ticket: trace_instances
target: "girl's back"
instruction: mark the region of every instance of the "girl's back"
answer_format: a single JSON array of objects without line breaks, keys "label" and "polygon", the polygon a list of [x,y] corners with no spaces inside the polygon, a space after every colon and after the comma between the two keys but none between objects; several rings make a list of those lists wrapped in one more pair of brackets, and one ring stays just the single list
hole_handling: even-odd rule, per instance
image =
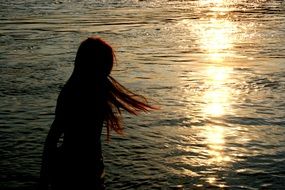
[{"label": "girl's back", "polygon": [[88,187],[97,186],[102,184],[102,177],[104,168],[102,156],[101,143],[100,137],[103,125],[103,119],[101,115],[99,102],[96,93],[89,90],[76,88],[76,86],[68,86],[68,83],[62,90],[58,99],[56,113],[57,124],[63,128],[63,143],[58,146],[58,157],[53,175],[54,181],[53,185],[57,188],[68,188],[67,186],[73,187],[80,186],[82,189],[82,184]]}]

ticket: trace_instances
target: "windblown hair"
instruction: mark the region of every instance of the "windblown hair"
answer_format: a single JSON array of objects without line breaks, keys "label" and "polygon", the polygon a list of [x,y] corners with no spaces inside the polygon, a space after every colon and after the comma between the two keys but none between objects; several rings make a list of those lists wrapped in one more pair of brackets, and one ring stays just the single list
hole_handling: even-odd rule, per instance
[{"label": "windblown hair", "polygon": [[115,61],[116,60],[114,52],[111,46],[101,39],[97,37],[90,37],[81,43],[76,56],[74,72],[77,77],[82,78],[88,78],[90,84],[90,78],[94,78],[94,82],[101,87],[99,92],[103,102],[102,105],[103,118],[107,128],[107,139],[110,135],[110,130],[113,130],[120,134],[123,132],[123,129],[121,121],[121,110],[124,110],[132,114],[137,115],[141,111],[146,112],[156,108],[152,107],[154,106],[149,105],[146,98],[133,92],[129,90],[118,82],[112,77],[110,75],[112,69]]},{"label": "windblown hair", "polygon": [[141,111],[147,112],[151,109],[155,109],[153,107],[147,104],[147,102],[146,98],[133,92],[129,90],[123,86],[113,78],[109,75],[107,82],[108,96],[107,103],[108,101],[107,108],[105,118],[105,120],[107,124],[107,134],[109,134],[109,130],[112,129],[118,133],[122,133],[121,117],[121,109],[125,110],[130,113],[136,115]]}]

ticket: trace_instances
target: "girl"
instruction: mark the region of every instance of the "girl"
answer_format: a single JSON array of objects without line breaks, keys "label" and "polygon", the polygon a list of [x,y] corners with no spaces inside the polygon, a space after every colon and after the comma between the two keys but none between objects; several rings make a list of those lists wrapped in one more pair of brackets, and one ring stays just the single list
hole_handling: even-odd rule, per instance
[{"label": "girl", "polygon": [[115,59],[113,48],[101,39],[96,37],[90,37],[81,43],[77,52],[73,73],[63,88],[59,95],[55,112],[55,117],[45,142],[41,172],[40,183],[40,189],[48,189],[48,185],[53,189],[104,189],[104,168],[101,145],[101,135],[103,124],[107,129],[107,136],[109,139],[110,130],[114,130],[118,133],[122,133],[122,126],[120,122],[121,109],[125,110],[132,114],[136,114],[140,111],[149,111],[154,108],[148,104],[145,98],[130,91],[120,84],[113,78],[110,75]]}]

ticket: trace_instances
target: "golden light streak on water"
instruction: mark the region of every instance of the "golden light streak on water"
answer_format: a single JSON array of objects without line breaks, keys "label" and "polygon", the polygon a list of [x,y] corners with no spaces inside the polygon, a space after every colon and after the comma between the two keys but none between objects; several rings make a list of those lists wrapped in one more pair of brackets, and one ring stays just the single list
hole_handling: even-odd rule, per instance
[{"label": "golden light streak on water", "polygon": [[217,4],[222,4],[226,1],[224,0],[200,0],[199,3],[203,5],[212,4],[219,5]]},{"label": "golden light streak on water", "polygon": [[227,135],[227,129],[221,126],[208,126],[203,129],[205,130],[201,132],[201,136],[205,138],[205,144],[207,144],[208,150],[208,156],[210,157],[208,161],[209,164],[216,164],[223,165],[230,161],[231,160],[230,156],[226,155],[225,155],[224,151],[226,144],[225,136]]},{"label": "golden light streak on water", "polygon": [[227,20],[221,19],[212,18],[210,19],[202,22],[206,22],[207,23],[197,25],[195,29],[199,31],[199,39],[198,39],[200,46],[201,50],[205,52],[208,57],[209,60],[215,62],[223,62],[226,57],[228,57],[232,56],[233,52],[231,50],[236,39],[235,40],[236,35],[232,35],[237,32],[237,26],[232,22]]},{"label": "golden light streak on water", "polygon": [[226,111],[231,111],[227,109],[231,108],[230,107],[230,88],[225,85],[226,81],[229,79],[232,68],[223,67],[211,66],[206,69],[206,71],[207,77],[205,82],[209,85],[209,89],[204,93],[203,99],[206,104],[203,110],[203,114],[210,116],[220,116],[224,115]]}]

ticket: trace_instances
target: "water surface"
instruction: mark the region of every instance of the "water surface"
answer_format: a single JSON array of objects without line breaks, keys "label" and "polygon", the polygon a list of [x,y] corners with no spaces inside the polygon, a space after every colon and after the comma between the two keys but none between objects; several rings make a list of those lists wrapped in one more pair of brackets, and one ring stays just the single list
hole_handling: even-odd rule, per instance
[{"label": "water surface", "polygon": [[136,117],[124,114],[125,136],[113,134],[111,142],[104,141],[104,153],[107,177],[106,182],[109,189],[261,189],[282,189],[285,185],[285,94],[285,5],[283,0],[252,1],[240,0],[231,1],[216,0],[170,1],[164,0],[134,1],[113,0],[107,1],[75,1],[71,0],[51,1],[0,1],[0,128],[0,189],[32,189],[38,179],[41,153],[45,136],[52,121],[57,95],[72,71],[75,53],[80,41],[91,35],[99,35],[111,44],[116,50],[118,63],[112,75],[129,88],[152,99],[160,105],[161,109],[150,114],[146,114]]}]

